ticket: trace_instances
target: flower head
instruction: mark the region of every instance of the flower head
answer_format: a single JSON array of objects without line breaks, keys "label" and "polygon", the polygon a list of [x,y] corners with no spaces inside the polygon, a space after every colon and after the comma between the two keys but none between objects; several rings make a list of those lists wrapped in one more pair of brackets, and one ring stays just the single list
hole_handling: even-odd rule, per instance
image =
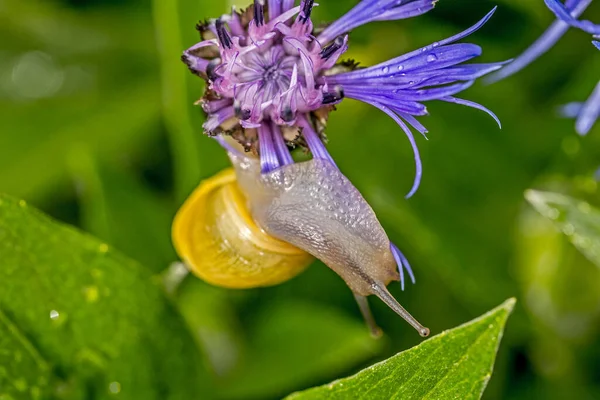
[{"label": "flower head", "polygon": [[[530,64],[554,46],[570,27],[574,27],[591,34],[596,38],[600,37],[600,25],[595,24],[590,21],[578,19],[591,3],[592,0],[567,0],[563,3],[558,0],[544,0],[545,4],[555,15],[557,19],[534,43],[512,62],[493,75],[487,81],[491,83],[498,81],[516,73]],[[576,119],[576,131],[581,135],[587,134],[600,116],[600,81],[585,102],[575,102],[564,105],[560,109],[563,116]],[[591,42],[600,50],[600,46],[596,40]]]},{"label": "flower head", "polygon": [[425,13],[433,8],[435,0],[364,0],[317,35],[310,18],[315,1],[303,0],[299,6],[293,7],[294,1],[277,0],[265,1],[255,0],[253,6],[240,13],[235,11],[212,22],[198,25],[204,40],[184,52],[183,59],[192,71],[207,79],[209,87],[201,103],[208,116],[204,129],[210,135],[230,135],[250,151],[260,154],[264,173],[291,162],[288,145],[306,146],[314,156],[332,161],[323,144],[325,123],[329,112],[346,97],[366,102],[384,111],[400,125],[413,145],[417,166],[416,180],[408,196],[416,192],[421,174],[421,166],[417,148],[409,126],[424,134],[428,131],[414,117],[428,114],[424,102],[438,100],[471,106],[492,113],[478,104],[454,97],[483,75],[500,68],[501,63],[481,64],[463,64],[481,54],[481,48],[475,45],[454,43],[479,29],[491,16],[493,11],[475,25],[460,34],[368,68],[359,68],[354,62],[339,62],[340,58],[348,47],[348,31],[367,22],[408,18]]},{"label": "flower head", "polygon": [[[314,158],[325,160],[336,166],[325,147],[325,127],[329,112],[346,97],[369,103],[393,118],[406,134],[413,148],[416,164],[416,177],[408,197],[417,190],[421,177],[421,162],[411,127],[424,135],[428,131],[415,117],[427,115],[426,101],[439,100],[465,105],[486,111],[498,121],[495,115],[481,105],[454,96],[467,88],[478,78],[501,67],[502,63],[480,64],[463,64],[481,54],[481,49],[478,45],[454,43],[477,30],[491,17],[493,10],[474,26],[459,34],[368,68],[360,68],[355,62],[339,60],[349,46],[348,31],[369,22],[409,18],[425,13],[434,7],[435,0],[363,0],[343,16],[319,32],[315,30],[310,17],[315,3],[311,0],[302,0],[299,6],[294,6],[294,0],[255,0],[253,5],[241,13],[234,11],[213,21],[197,25],[203,40],[184,52],[183,59],[191,71],[208,80],[208,88],[200,103],[208,116],[204,126],[206,133],[218,139],[225,147],[229,146],[221,136],[231,136],[248,151],[259,155],[262,173],[267,173],[293,162],[289,149],[298,146],[307,148]],[[414,281],[410,267],[401,252],[392,244],[392,252],[399,266],[404,266]]]}]

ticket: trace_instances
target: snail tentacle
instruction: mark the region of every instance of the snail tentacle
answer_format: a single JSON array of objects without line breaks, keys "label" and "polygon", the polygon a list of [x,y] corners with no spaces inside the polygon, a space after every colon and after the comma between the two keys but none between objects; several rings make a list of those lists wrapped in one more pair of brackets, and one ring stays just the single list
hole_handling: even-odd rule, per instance
[{"label": "snail tentacle", "polygon": [[359,307],[359,309],[366,323],[372,337],[377,338],[381,337],[383,333],[381,329],[377,324],[374,318],[369,306],[367,297],[359,295],[354,292],[354,296]]}]

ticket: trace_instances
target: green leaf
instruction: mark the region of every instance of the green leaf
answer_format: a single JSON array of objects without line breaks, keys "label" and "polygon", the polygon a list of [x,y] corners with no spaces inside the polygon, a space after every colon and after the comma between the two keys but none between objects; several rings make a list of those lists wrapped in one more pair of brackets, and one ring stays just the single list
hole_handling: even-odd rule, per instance
[{"label": "green leaf", "polygon": [[0,399],[9,398],[25,397],[35,400],[40,399],[42,392],[46,392],[50,377],[50,370],[49,366],[32,345],[19,331],[17,328],[0,309]]},{"label": "green leaf", "polygon": [[528,190],[525,195],[527,200],[531,203],[538,212],[553,222],[557,228],[561,230],[568,238],[591,262],[600,268],[600,210],[593,207],[587,202],[579,200],[557,193]]},{"label": "green leaf", "polygon": [[172,213],[168,203],[144,186],[128,172],[98,161],[94,157],[93,153],[85,146],[75,146],[70,155],[69,159],[80,198],[82,225],[85,230],[106,241],[153,271],[158,272],[165,269],[176,257],[171,245],[170,232]]},{"label": "green leaf", "polygon": [[516,300],[512,297],[496,308],[476,319],[458,327],[444,332],[409,350],[403,352],[361,371],[353,376],[335,381],[329,384],[290,395],[287,399],[293,400],[320,399],[435,399],[476,399],[480,398],[491,376],[496,354],[506,321],[514,306]]},{"label": "green leaf", "polygon": [[[208,393],[202,360],[185,326],[147,270],[110,249],[106,244],[50,219],[21,201],[2,195],[0,203],[0,307],[11,321],[12,330],[27,338],[52,370],[54,385],[41,389],[44,399],[51,393],[60,393],[61,398],[81,398],[79,387],[96,399],[112,398],[117,391],[122,399],[191,399]],[[18,375],[27,382],[34,382],[41,368],[18,369],[19,364],[3,364],[10,369],[9,376]],[[19,346],[0,347],[0,354],[16,358]]]},{"label": "green leaf", "polygon": [[246,362],[240,373],[230,376],[222,392],[223,397],[240,399],[253,398],[267,398],[280,395],[319,379],[330,378],[372,357],[381,351],[384,343],[371,337],[364,323],[358,319],[349,318],[338,310],[304,302],[287,300],[262,310],[261,314],[256,317],[254,328],[249,334],[249,351],[245,358]]}]

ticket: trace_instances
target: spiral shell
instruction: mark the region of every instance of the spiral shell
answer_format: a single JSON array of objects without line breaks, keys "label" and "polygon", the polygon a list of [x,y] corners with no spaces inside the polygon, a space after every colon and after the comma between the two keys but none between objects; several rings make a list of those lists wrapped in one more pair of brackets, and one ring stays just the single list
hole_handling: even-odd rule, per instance
[{"label": "spiral shell", "polygon": [[193,273],[211,284],[231,288],[248,288],[275,285],[294,277],[308,267],[314,258],[303,250],[270,236],[257,226],[249,212],[246,198],[237,185],[235,171],[229,168],[202,182],[187,200],[176,215],[172,231],[173,239],[177,252]]}]

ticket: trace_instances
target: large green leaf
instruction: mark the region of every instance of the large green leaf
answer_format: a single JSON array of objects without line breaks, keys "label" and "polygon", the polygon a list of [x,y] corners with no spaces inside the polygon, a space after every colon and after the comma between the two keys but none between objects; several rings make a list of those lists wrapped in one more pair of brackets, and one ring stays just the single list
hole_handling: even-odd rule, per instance
[{"label": "large green leaf", "polygon": [[509,299],[501,305],[473,321],[438,335],[407,351],[401,353],[361,371],[353,376],[335,381],[327,385],[290,395],[288,399],[292,400],[335,399],[476,399],[480,398],[491,376],[496,354],[506,321],[514,306],[516,299]]},{"label": "large green leaf", "polygon": [[0,311],[0,399],[21,397],[35,400],[40,399],[41,394],[46,391],[49,383],[50,373],[50,369],[48,365],[31,344],[19,331],[5,315]]},{"label": "large green leaf", "polygon": [[[0,307],[6,316],[2,322],[12,333],[13,341],[20,340],[23,348],[28,348],[28,364],[36,363],[37,368],[26,368],[18,363],[2,363],[3,368],[9,368],[8,376],[27,382],[34,382],[40,374],[51,368],[53,385],[39,386],[43,398],[53,393],[60,398],[82,398],[81,391],[96,399],[110,398],[117,391],[123,399],[190,399],[208,395],[202,360],[184,324],[163,295],[162,291],[145,269],[110,249],[106,244],[66,226],[56,223],[21,201],[2,195],[0,199]],[[2,339],[1,357],[17,357],[25,351]],[[14,397],[25,399],[31,398],[24,395]]]},{"label": "large green leaf", "polygon": [[539,212],[544,216],[551,220],[588,259],[600,268],[600,210],[593,207],[587,202],[579,200],[557,193],[528,190],[526,193],[526,198],[535,208]]}]

